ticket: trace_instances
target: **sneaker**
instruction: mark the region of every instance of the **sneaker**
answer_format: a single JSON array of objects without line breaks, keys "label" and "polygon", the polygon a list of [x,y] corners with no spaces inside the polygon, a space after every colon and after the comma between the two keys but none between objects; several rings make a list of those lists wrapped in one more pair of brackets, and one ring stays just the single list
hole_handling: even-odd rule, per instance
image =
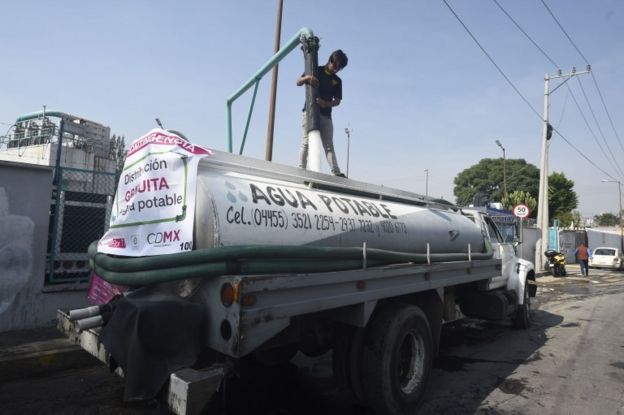
[{"label": "sneaker", "polygon": [[344,173],[338,173],[336,174],[335,175],[335,176],[344,178],[348,178],[347,177]]}]

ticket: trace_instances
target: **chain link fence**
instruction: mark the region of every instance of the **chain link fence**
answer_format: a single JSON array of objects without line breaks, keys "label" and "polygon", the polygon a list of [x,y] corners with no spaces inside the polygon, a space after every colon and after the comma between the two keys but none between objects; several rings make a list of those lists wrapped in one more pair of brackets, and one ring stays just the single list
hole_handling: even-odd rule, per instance
[{"label": "chain link fence", "polygon": [[72,168],[59,168],[57,172],[57,186],[53,189],[50,212],[45,284],[49,285],[75,283],[79,284],[88,282],[89,273],[87,249],[92,242],[102,237],[108,227],[111,208],[116,187],[116,174],[98,171],[84,170]]}]

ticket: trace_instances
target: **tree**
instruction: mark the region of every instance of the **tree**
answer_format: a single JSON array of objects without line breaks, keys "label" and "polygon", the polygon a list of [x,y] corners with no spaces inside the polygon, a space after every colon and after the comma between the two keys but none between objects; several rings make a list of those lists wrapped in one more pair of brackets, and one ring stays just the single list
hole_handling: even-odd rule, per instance
[{"label": "tree", "polygon": [[595,225],[600,226],[616,226],[618,223],[619,217],[611,213],[602,213],[604,214],[596,215],[594,217],[594,221]]},{"label": "tree", "polygon": [[559,221],[558,222],[558,226],[562,228],[566,228],[570,226],[573,221],[572,216],[572,212],[566,212],[564,213],[559,213],[555,215],[556,216],[551,219]]},{"label": "tree", "polygon": [[[486,159],[479,160],[479,163],[464,170],[457,175],[454,180],[454,193],[457,205],[467,205],[472,204],[475,197],[479,193],[483,194],[486,199],[492,202],[503,200],[503,159]],[[525,191],[534,197],[538,195],[539,180],[539,171],[536,166],[528,163],[523,159],[507,159],[505,164],[507,186],[508,192]]]},{"label": "tree", "polygon": [[531,216],[535,215],[537,204],[537,200],[528,192],[517,190],[515,192],[509,193],[502,198],[501,202],[504,208],[508,210],[512,210],[514,206],[520,204],[524,204],[528,206],[531,211]]},{"label": "tree", "polygon": [[575,191],[573,189],[575,183],[571,180],[567,179],[563,173],[553,172],[549,177],[549,197],[548,201],[549,215],[550,218],[565,218],[566,221],[571,222],[572,218],[571,213],[578,205],[578,198]]},{"label": "tree", "polygon": [[573,222],[576,228],[578,228],[585,227],[583,223],[582,224],[582,219],[581,215],[579,211],[573,211],[572,214]]},{"label": "tree", "polygon": [[[494,202],[501,201],[506,208],[513,207],[512,203],[519,198],[529,202],[526,193],[536,201],[539,196],[539,169],[522,159],[515,159],[507,160],[507,188],[511,194],[518,192],[525,192],[514,196],[504,197],[502,179],[502,159],[482,159],[479,163],[464,170],[457,175],[454,180],[454,194],[458,205],[478,204],[475,200]],[[573,221],[572,210],[578,206],[577,193],[573,190],[574,182],[566,178],[563,173],[553,172],[549,177],[549,218],[556,218],[569,225]],[[534,207],[529,205],[532,209],[531,217],[535,217],[538,213]]]}]

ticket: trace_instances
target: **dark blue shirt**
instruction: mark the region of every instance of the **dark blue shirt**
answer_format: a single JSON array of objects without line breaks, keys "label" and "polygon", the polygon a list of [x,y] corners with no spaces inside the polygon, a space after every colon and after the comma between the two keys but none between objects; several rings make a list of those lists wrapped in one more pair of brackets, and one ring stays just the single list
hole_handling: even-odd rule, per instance
[{"label": "dark blue shirt", "polygon": [[[317,68],[315,76],[319,80],[318,93],[318,97],[326,101],[331,102],[335,99],[342,99],[342,83],[340,78],[336,74],[332,74],[325,70],[325,66],[321,66]],[[331,118],[332,107],[322,108],[320,106],[320,113]],[[303,109],[305,112],[305,104]]]}]

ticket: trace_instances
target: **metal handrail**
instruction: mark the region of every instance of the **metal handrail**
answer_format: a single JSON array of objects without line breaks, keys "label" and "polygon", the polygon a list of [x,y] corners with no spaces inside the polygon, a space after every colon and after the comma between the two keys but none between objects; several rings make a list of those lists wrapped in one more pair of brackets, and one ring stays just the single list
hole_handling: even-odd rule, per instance
[{"label": "metal handrail", "polygon": [[266,73],[267,73],[292,51],[295,47],[301,43],[303,39],[309,38],[314,36],[312,30],[304,26],[277,52],[273,55],[271,59],[260,68],[247,82],[228,98],[226,105],[227,132],[228,140],[228,151],[233,153],[232,128],[232,118],[231,113],[232,107],[232,103],[237,99],[252,86],[255,85],[254,94],[254,98],[251,103],[247,121],[247,126],[245,130],[239,154],[242,154],[252,111],[259,82]]}]

